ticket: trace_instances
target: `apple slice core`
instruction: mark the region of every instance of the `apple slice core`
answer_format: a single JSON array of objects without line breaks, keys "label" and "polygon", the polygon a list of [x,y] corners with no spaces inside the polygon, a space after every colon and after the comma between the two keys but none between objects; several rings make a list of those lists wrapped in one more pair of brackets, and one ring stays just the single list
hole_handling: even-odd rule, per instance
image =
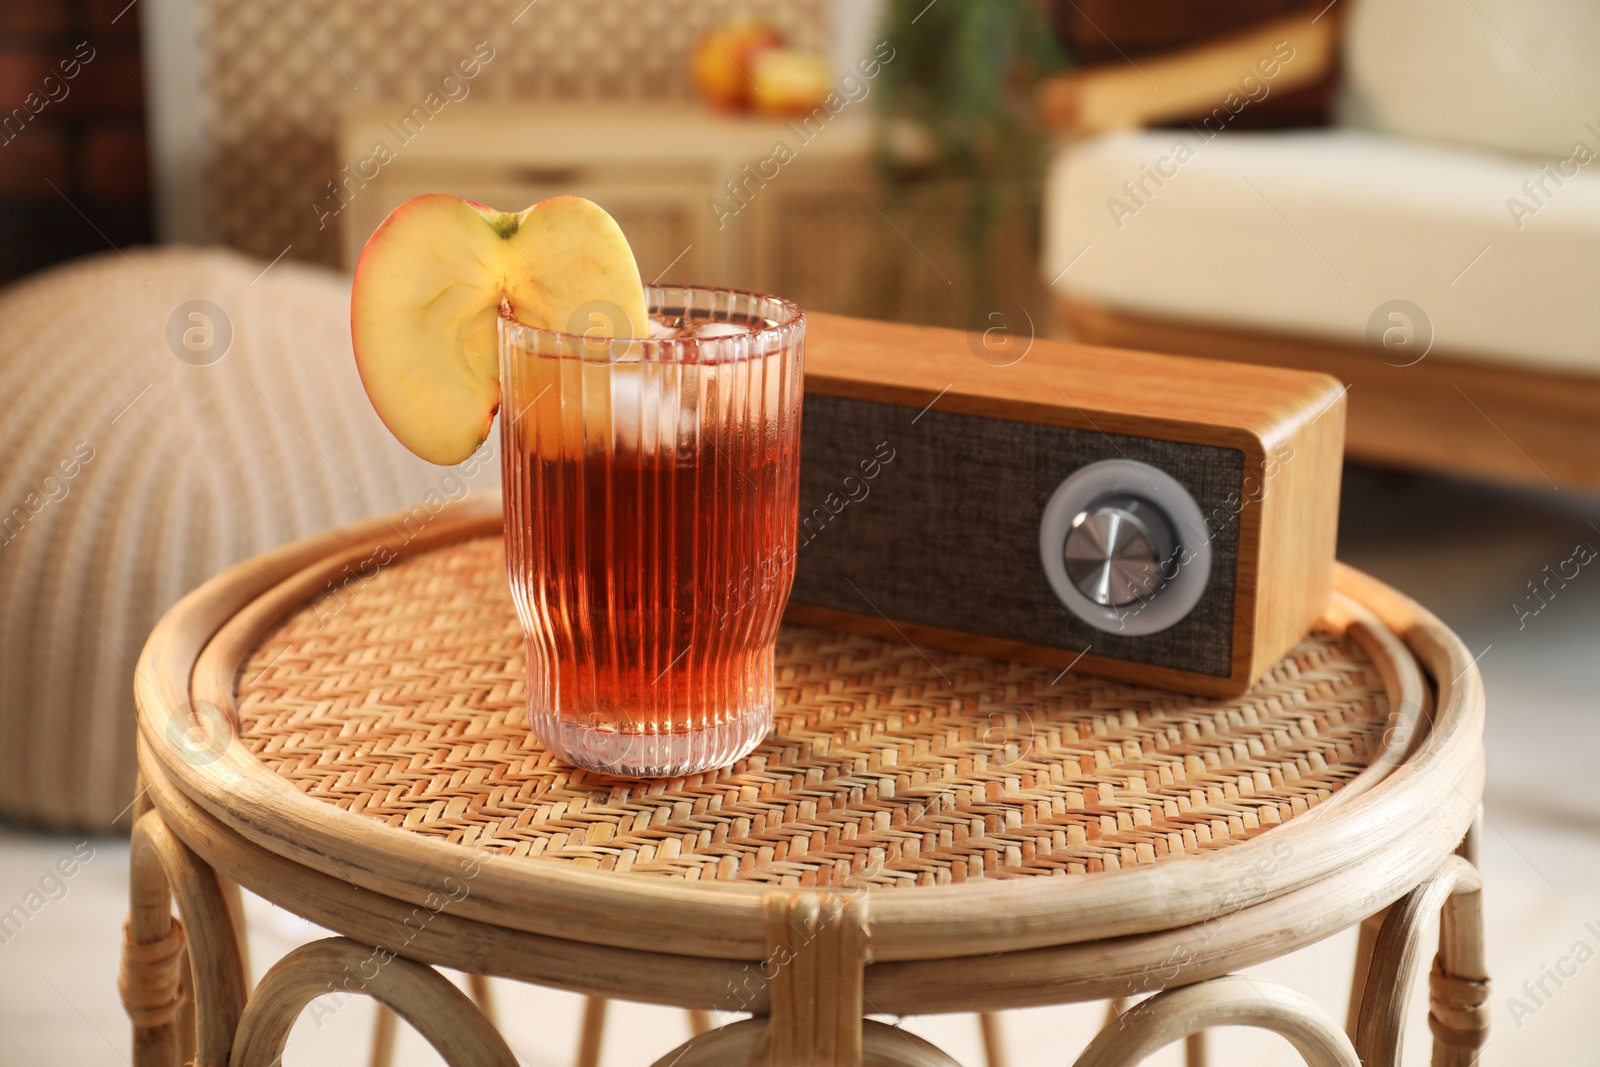
[{"label": "apple slice core", "polygon": [[487,437],[500,402],[497,319],[504,303],[520,321],[540,329],[579,332],[596,327],[595,316],[581,313],[600,307],[605,331],[619,337],[647,337],[648,319],[644,290],[631,249],[617,224],[603,209],[583,198],[561,195],[518,213],[507,213],[441,193],[416,197],[395,208],[369,239],[358,261],[352,291],[352,338],[358,370],[376,412],[398,440],[415,454],[436,464],[451,465],[467,459]]}]

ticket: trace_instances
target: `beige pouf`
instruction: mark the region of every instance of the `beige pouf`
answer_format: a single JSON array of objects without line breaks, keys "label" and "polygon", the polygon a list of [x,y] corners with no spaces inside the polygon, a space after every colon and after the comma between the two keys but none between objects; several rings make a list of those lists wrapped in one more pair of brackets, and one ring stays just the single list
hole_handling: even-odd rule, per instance
[{"label": "beige pouf", "polygon": [[228,565],[279,544],[398,507],[417,507],[419,519],[468,488],[496,485],[499,465],[491,444],[461,468],[438,468],[413,457],[388,435],[365,399],[349,349],[348,277],[283,261],[269,265],[224,251],[174,248],[97,256],[43,273],[0,291],[0,819],[95,832],[126,821],[135,786],[133,664],[155,622],[180,596]]}]

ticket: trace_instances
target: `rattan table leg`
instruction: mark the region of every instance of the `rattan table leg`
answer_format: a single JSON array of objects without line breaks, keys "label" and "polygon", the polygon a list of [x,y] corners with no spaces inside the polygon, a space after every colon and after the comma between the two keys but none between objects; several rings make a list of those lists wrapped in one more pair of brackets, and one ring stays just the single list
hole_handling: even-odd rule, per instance
[{"label": "rattan table leg", "polygon": [[1351,987],[1346,1019],[1346,1031],[1353,1035],[1357,1032],[1363,995],[1367,985],[1374,950],[1379,934],[1390,909],[1385,908],[1361,920],[1357,934],[1358,939],[1352,969]]},{"label": "rattan table leg", "polygon": [[575,1063],[577,1067],[598,1067],[603,1045],[603,1032],[609,1001],[604,998],[590,996],[585,999],[579,1042]]},{"label": "rattan table leg", "polygon": [[1432,983],[1430,1022],[1435,1041],[1435,1063],[1456,1067],[1473,1064],[1488,1034],[1488,980],[1484,965],[1481,905],[1481,880],[1476,868],[1459,856],[1451,855],[1434,875],[1392,906],[1378,936],[1361,1003],[1355,1041],[1365,1067],[1393,1067],[1400,1063],[1405,1014],[1413,980],[1423,960],[1423,936],[1433,915],[1440,914],[1440,946]]},{"label": "rattan table leg", "polygon": [[386,1005],[378,1003],[373,1028],[372,1050],[369,1060],[369,1067],[391,1067],[397,1030],[398,1017]]},{"label": "rattan table leg", "polygon": [[237,933],[236,943],[241,968],[248,982],[251,970],[247,931],[248,927],[244,910],[243,891],[239,884],[217,872],[216,877],[223,894],[234,928]]},{"label": "rattan table leg", "polygon": [[999,1013],[979,1013],[979,1020],[987,1067],[1006,1067],[1006,1059],[1002,1027]]},{"label": "rattan table leg", "polygon": [[[201,1067],[226,1067],[245,999],[246,983],[239,938],[220,878],[166,827],[159,813],[146,811],[133,826],[130,850],[130,913],[126,928],[119,988],[133,1027],[134,1067],[172,1067],[192,1061]],[[170,914],[175,900],[179,918]]]},{"label": "rattan table leg", "polygon": [[1430,1028],[1434,1037],[1433,1067],[1475,1067],[1487,1038],[1489,1023],[1489,977],[1487,973],[1481,888],[1466,888],[1451,895],[1441,910],[1439,951],[1430,976]]},{"label": "rattan table leg", "polygon": [[497,1021],[489,979],[485,975],[474,973],[467,973],[467,979],[468,991],[471,998],[485,1018],[497,1025]]},{"label": "rattan table leg", "polygon": [[450,1067],[516,1067],[516,1059],[494,1027],[462,991],[430,966],[402,957],[395,956],[343,937],[332,937],[297,947],[271,968],[254,991],[241,1017],[230,1067],[277,1067],[281,1062],[291,1029],[304,1007],[331,989],[370,995],[405,1019],[427,1039]]}]

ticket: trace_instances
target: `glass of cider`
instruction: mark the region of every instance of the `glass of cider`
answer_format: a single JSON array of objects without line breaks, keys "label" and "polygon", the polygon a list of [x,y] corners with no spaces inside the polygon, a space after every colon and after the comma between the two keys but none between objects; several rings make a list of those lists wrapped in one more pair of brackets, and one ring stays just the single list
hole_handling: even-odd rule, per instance
[{"label": "glass of cider", "polygon": [[533,329],[504,312],[499,324],[505,537],[510,585],[526,640],[530,726],[547,749],[574,765],[607,774],[652,777],[681,775],[726,765],[747,754],[768,733],[774,713],[774,643],[794,575],[805,319],[797,305],[772,296],[721,288],[650,287],[650,337],[611,337],[610,316],[596,314],[585,334]]}]

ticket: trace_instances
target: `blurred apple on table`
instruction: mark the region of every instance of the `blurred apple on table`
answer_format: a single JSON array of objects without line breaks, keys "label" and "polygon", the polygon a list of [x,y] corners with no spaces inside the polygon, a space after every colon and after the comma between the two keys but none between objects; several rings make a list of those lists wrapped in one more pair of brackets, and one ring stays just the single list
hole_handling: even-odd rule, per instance
[{"label": "blurred apple on table", "polygon": [[814,52],[788,48],[773,48],[759,53],[755,58],[751,73],[754,84],[753,97],[757,110],[770,115],[785,116],[808,114],[823,104],[832,89],[833,71],[826,58]]},{"label": "blurred apple on table", "polygon": [[742,110],[751,106],[754,90],[753,67],[760,53],[783,46],[783,37],[773,27],[752,19],[741,19],[727,24],[704,36],[692,55],[691,66],[694,84],[702,99],[712,106],[727,110]]}]

